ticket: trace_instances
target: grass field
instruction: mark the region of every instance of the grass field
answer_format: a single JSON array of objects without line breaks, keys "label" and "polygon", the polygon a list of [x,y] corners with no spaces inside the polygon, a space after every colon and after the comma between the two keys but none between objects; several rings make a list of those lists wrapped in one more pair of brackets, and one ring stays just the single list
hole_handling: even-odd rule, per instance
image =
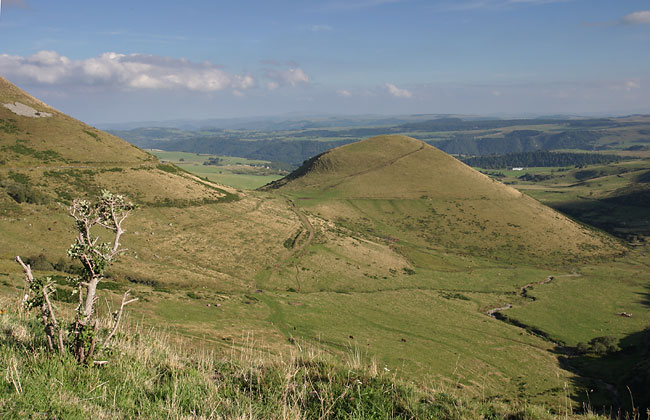
[{"label": "grass field", "polygon": [[[155,156],[164,161],[168,161],[189,172],[198,176],[220,184],[239,189],[253,190],[283,177],[283,175],[278,170],[271,170],[264,167],[259,168],[259,165],[271,164],[267,161],[253,160],[236,157],[212,155],[201,155],[193,153],[179,152],[171,152],[155,150],[150,150]],[[210,158],[216,158],[220,159],[220,165],[204,165],[202,164]]]}]

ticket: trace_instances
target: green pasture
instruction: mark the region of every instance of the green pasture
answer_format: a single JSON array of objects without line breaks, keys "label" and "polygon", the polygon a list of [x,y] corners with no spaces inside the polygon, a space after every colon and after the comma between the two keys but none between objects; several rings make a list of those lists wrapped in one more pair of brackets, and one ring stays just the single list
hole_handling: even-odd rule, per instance
[{"label": "green pasture", "polygon": [[269,161],[248,159],[239,157],[219,155],[213,155],[182,152],[168,151],[156,150],[147,150],[162,160],[171,162],[175,164],[181,163],[190,164],[201,164],[211,158],[220,158],[223,165],[234,165],[241,164],[239,165],[259,164],[270,163]]},{"label": "green pasture", "polygon": [[[282,177],[277,171],[270,171],[263,168],[254,167],[249,165],[258,165],[271,163],[267,161],[246,159],[238,157],[214,155],[207,155],[183,152],[174,152],[154,150],[150,152],[163,161],[168,161],[191,173],[217,183],[239,189],[253,190]],[[210,158],[217,158],[221,159],[219,165],[204,165],[202,164]],[[270,172],[277,172],[273,174],[267,174]]]}]

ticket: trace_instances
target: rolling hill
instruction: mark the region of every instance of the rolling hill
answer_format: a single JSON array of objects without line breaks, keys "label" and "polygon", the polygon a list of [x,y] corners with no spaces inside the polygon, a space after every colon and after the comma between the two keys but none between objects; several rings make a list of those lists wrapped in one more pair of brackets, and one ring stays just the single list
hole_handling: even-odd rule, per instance
[{"label": "rolling hill", "polygon": [[[19,296],[22,285],[20,269],[12,260],[15,255],[42,256],[47,261],[36,273],[65,280],[66,272],[54,268],[74,236],[65,208],[72,198],[91,195],[102,187],[131,196],[141,207],[127,222],[123,245],[130,250],[113,266],[101,292],[109,303],[129,288],[141,301],[129,307],[137,321],[150,326],[162,326],[199,348],[245,350],[254,343],[258,350],[281,355],[307,348],[370,361],[400,376],[438,388],[453,387],[470,396],[531,400],[552,404],[566,400],[565,384],[573,382],[576,396],[584,388],[577,375],[559,362],[557,346],[606,334],[622,335],[638,331],[650,310],[635,300],[643,287],[643,272],[621,261],[619,268],[606,265],[625,251],[618,241],[575,222],[511,188],[486,177],[427,144],[405,136],[380,136],[338,148],[313,158],[292,175],[267,187],[265,191],[240,191],[214,184],[166,164],[121,140],[56,111],[2,80],[0,90],[0,295]],[[613,298],[594,307],[582,305],[574,324],[587,325],[574,335],[561,324],[567,309],[543,311],[558,301],[532,301],[521,291],[533,284],[559,295],[566,285],[585,292],[564,296],[582,303],[594,294]],[[506,304],[522,315],[530,329],[497,320],[487,313]],[[623,319],[609,313],[632,301],[635,319]],[[554,275],[562,279],[544,287],[541,282]],[[63,298],[55,304],[64,307],[69,303]],[[597,318],[592,312],[607,307]],[[108,302],[100,310],[109,313]]]}]

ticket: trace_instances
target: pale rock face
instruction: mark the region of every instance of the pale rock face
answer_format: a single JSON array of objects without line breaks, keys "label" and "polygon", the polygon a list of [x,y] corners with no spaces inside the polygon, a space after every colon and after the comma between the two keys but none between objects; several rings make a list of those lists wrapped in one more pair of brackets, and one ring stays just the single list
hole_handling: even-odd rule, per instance
[{"label": "pale rock face", "polygon": [[3,104],[4,107],[10,110],[16,114],[22,116],[34,118],[45,118],[53,116],[51,113],[37,111],[37,110],[19,102],[14,103],[9,103]]}]

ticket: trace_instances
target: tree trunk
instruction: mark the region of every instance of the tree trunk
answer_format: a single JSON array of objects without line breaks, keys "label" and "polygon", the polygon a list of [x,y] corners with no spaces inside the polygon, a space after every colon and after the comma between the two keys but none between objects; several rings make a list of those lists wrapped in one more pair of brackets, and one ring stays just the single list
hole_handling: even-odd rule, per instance
[{"label": "tree trunk", "polygon": [[83,307],[79,311],[77,320],[75,324],[75,356],[80,363],[84,363],[90,354],[85,347],[91,346],[92,339],[88,341],[87,330],[93,314],[97,287],[100,278],[95,276],[87,283],[85,301]]}]

